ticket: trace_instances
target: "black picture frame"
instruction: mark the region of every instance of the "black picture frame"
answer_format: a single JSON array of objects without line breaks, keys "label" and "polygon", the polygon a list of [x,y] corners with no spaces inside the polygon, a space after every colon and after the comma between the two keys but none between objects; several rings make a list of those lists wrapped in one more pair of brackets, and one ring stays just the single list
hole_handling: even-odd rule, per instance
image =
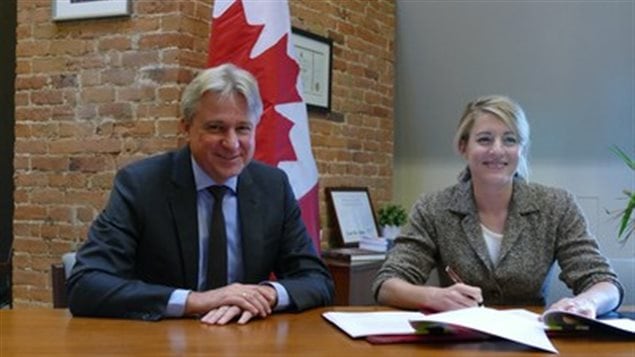
[{"label": "black picture frame", "polygon": [[302,80],[303,90],[303,98],[309,110],[324,112],[331,112],[332,52],[333,43],[331,39],[300,29],[292,27],[292,39],[300,69],[300,75]]},{"label": "black picture frame", "polygon": [[52,17],[54,21],[64,21],[95,18],[109,17],[130,16],[132,9],[131,0],[84,0],[80,1],[64,0],[52,0]]},{"label": "black picture frame", "polygon": [[326,187],[326,194],[331,216],[335,223],[336,229],[332,243],[337,246],[349,247],[358,245],[361,238],[366,236],[375,237],[379,237],[379,231],[375,213],[368,188],[364,187]]}]

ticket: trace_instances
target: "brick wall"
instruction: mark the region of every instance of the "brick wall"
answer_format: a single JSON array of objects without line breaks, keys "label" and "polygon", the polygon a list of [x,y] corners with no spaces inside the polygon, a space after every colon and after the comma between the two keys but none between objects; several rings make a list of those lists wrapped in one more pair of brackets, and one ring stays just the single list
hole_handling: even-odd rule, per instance
[{"label": "brick wall", "polygon": [[[51,306],[49,264],[59,262],[62,254],[73,249],[84,240],[90,223],[106,203],[116,169],[127,163],[152,154],[178,147],[180,137],[177,129],[178,103],[183,86],[191,79],[193,71],[205,66],[212,0],[155,1],[133,0],[133,16],[121,18],[52,22],[50,0],[18,1],[15,151],[14,284],[15,307],[36,305]],[[309,113],[313,149],[318,165],[321,186],[368,186],[376,207],[391,199],[393,143],[394,0],[290,1],[293,26],[333,39],[334,45],[331,114]],[[328,238],[332,224],[327,218],[323,189],[320,193],[323,228]]]}]

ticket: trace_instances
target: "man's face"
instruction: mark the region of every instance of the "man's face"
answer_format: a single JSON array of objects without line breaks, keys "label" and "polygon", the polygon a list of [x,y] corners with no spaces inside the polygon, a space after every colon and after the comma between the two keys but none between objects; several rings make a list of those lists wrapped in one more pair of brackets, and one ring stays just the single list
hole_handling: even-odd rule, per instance
[{"label": "man's face", "polygon": [[188,124],[182,120],[182,127],[187,134],[190,149],[197,163],[216,183],[221,184],[240,173],[253,157],[255,149],[255,124],[249,119],[246,100],[242,95],[234,94],[230,98],[220,99],[219,94],[209,91],[202,96],[192,121]]}]

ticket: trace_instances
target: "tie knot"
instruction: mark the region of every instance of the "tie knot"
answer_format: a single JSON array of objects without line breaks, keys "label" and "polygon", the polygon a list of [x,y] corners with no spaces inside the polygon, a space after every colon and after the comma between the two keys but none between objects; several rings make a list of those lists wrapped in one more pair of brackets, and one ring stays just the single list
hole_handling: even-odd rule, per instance
[{"label": "tie knot", "polygon": [[208,188],[209,192],[211,193],[215,200],[220,201],[224,196],[228,189],[228,187],[219,185],[213,185]]}]

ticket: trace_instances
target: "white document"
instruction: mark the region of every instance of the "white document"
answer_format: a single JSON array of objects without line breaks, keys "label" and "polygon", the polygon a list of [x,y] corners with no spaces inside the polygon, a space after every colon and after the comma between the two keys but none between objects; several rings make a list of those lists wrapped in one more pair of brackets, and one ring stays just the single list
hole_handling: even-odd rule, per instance
[{"label": "white document", "polygon": [[517,310],[501,311],[485,307],[475,307],[428,315],[416,320],[411,321],[413,327],[424,326],[429,322],[450,324],[464,327],[491,335],[553,353],[558,353],[545,333],[543,324],[536,319],[529,317],[532,315],[521,313]]},{"label": "white document", "polygon": [[377,311],[375,312],[326,312],[322,314],[324,318],[337,326],[351,337],[356,338],[374,335],[385,335],[414,334],[415,330],[409,323],[410,320],[416,320],[426,316],[420,312],[398,311]]},{"label": "white document", "polygon": [[586,317],[575,313],[555,310],[544,312],[543,317],[546,329],[561,330],[575,329],[576,327],[580,327],[583,329],[589,329],[597,333],[613,333],[618,332],[635,334],[635,321],[627,318],[613,319],[598,319]]},{"label": "white document", "polygon": [[632,333],[635,333],[635,320],[633,320],[626,318],[622,318],[618,319],[603,319],[595,320],[598,322],[607,325],[611,326],[617,329]]}]

